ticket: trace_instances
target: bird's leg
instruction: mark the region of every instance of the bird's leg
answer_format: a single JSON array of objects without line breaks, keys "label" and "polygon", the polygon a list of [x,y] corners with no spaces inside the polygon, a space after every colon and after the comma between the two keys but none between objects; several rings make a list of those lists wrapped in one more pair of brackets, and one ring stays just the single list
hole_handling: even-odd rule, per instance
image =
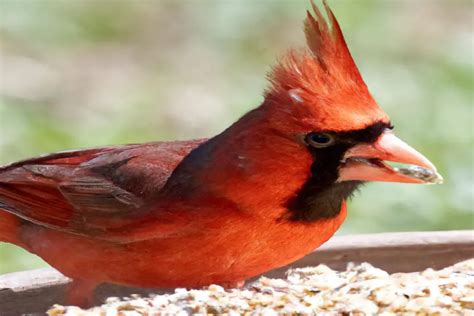
[{"label": "bird's leg", "polygon": [[87,308],[93,306],[94,302],[94,291],[97,286],[97,282],[87,280],[75,279],[67,286],[66,292],[66,297],[65,302],[67,305],[71,305],[78,306],[83,308]]}]

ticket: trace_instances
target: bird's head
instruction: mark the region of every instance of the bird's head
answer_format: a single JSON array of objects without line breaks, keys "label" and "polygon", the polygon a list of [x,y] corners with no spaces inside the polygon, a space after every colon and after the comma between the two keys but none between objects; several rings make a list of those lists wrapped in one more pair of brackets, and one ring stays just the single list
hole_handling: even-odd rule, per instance
[{"label": "bird's head", "polygon": [[[269,76],[272,85],[267,92],[264,106],[271,117],[269,121],[275,124],[274,128],[285,134],[296,136],[302,142],[321,160],[327,155],[337,159],[338,182],[351,180],[417,183],[437,183],[442,180],[432,163],[414,149],[395,136],[389,117],[376,103],[363,80],[351,56],[338,23],[326,2],[324,2],[329,24],[317,7],[311,2],[315,15],[308,12],[305,24],[305,33],[309,50],[302,53],[290,52],[273,70]],[[392,168],[387,161],[411,165],[407,168]]]},{"label": "bird's head", "polygon": [[[314,15],[308,12],[305,24],[305,32],[308,48],[303,52],[290,51],[269,75],[271,86],[266,92],[265,101],[261,108],[265,110],[268,123],[273,131],[300,143],[302,149],[310,152],[315,160],[310,167],[312,175],[290,204],[290,208],[311,209],[313,205],[328,205],[328,216],[337,211],[340,205],[333,202],[345,199],[363,181],[378,181],[412,183],[440,183],[442,179],[431,162],[407,144],[395,136],[389,117],[377,104],[369,92],[351,56],[338,23],[329,7],[324,0],[327,20],[312,1]],[[302,217],[310,217],[317,213],[302,210]],[[399,167],[391,166],[390,162],[398,163]]]}]

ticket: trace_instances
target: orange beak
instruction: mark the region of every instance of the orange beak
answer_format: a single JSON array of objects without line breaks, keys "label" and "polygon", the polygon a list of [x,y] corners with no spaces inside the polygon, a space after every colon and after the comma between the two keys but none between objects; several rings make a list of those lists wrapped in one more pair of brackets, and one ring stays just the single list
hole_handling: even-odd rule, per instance
[{"label": "orange beak", "polygon": [[[351,180],[395,182],[427,184],[442,183],[443,179],[434,166],[429,160],[407,144],[395,136],[392,132],[387,130],[372,144],[363,144],[357,145],[347,151],[342,162],[339,172],[338,182]],[[404,164],[402,167],[393,167],[386,163],[387,161]]]}]

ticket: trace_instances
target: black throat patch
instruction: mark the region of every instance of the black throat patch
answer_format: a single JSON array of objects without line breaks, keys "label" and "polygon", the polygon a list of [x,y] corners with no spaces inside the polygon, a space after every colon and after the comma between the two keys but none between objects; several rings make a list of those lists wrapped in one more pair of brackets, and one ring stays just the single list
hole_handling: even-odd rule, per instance
[{"label": "black throat patch", "polygon": [[318,220],[336,217],[340,212],[343,201],[350,197],[358,188],[364,182],[358,181],[353,181],[335,182],[338,179],[340,163],[348,149],[360,143],[370,143],[375,141],[385,129],[392,128],[390,124],[379,122],[364,129],[346,132],[326,132],[334,136],[336,140],[335,144],[325,148],[316,148],[307,146],[315,159],[311,167],[311,175],[294,197],[287,201],[287,209],[290,211],[289,218],[294,221],[313,222]]}]

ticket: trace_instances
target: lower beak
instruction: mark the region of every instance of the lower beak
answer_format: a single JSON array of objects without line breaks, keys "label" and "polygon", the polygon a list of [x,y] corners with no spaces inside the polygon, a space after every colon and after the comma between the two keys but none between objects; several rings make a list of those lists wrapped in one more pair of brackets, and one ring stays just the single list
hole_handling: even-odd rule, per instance
[{"label": "lower beak", "polygon": [[[442,183],[443,179],[434,166],[429,160],[407,144],[395,136],[392,132],[387,130],[373,143],[356,145],[347,151],[341,163],[339,174],[338,182],[351,180],[395,182],[429,184]],[[391,166],[386,162],[394,162],[404,165],[396,167]]]}]

